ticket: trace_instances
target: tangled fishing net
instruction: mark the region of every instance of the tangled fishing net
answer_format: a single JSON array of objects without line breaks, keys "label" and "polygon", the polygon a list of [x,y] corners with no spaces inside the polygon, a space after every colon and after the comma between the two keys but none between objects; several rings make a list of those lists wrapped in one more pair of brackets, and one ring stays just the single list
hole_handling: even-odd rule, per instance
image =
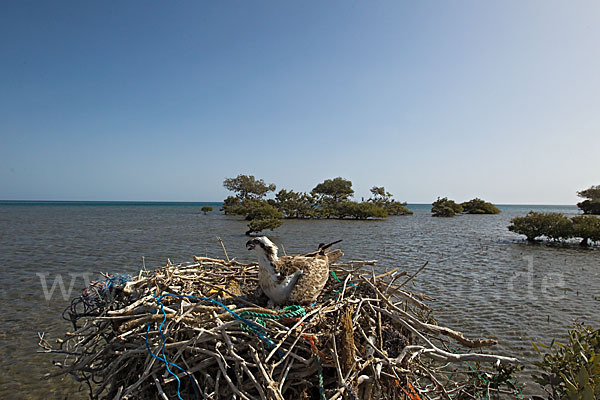
[{"label": "tangled fishing net", "polygon": [[152,271],[143,270],[136,277],[109,275],[89,286],[65,311],[64,316],[74,328],[52,344],[40,333],[40,350],[53,354],[56,368],[47,377],[69,374],[87,385],[92,399],[325,399],[463,399],[505,397],[522,397],[512,377],[517,359],[482,353],[476,349],[497,344],[494,340],[471,340],[456,331],[436,324],[425,301],[427,296],[408,291],[408,284],[425,266],[412,275],[398,269],[374,268],[375,260],[332,264],[328,283],[315,304],[303,307],[293,305],[280,309],[266,308],[267,299],[258,288],[258,265],[195,256],[195,262],[164,266]]}]

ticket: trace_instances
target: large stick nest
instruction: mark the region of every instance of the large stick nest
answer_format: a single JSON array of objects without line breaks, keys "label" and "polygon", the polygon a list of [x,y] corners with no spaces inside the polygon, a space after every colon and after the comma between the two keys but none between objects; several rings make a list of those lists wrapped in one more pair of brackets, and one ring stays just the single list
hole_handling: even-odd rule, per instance
[{"label": "large stick nest", "polygon": [[375,261],[352,262],[331,265],[331,277],[318,300],[313,306],[273,310],[266,307],[267,300],[258,287],[258,266],[196,256],[194,263],[170,264],[152,271],[144,270],[127,282],[109,275],[87,288],[65,313],[75,328],[52,346],[40,333],[41,350],[61,357],[53,363],[60,368],[50,373],[48,377],[71,374],[88,385],[91,398],[124,399],[339,399],[456,399],[513,394],[511,374],[517,359],[479,353],[457,353],[454,348],[478,348],[496,344],[495,340],[469,340],[460,333],[436,324],[425,301],[427,297],[409,291],[407,284],[415,277],[397,269],[374,268]]}]

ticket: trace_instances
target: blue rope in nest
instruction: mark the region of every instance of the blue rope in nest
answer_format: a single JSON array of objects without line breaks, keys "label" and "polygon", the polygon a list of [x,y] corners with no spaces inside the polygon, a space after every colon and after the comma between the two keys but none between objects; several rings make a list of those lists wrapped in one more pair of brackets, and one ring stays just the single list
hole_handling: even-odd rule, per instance
[{"label": "blue rope in nest", "polygon": [[[173,367],[185,373],[191,379],[194,390],[194,398],[197,399],[197,390],[195,381],[189,373],[181,367],[167,360],[165,355],[166,337],[163,332],[163,326],[166,321],[166,314],[162,301],[165,297],[182,298],[190,299],[209,302],[218,305],[244,324],[251,330],[269,347],[273,347],[275,344],[265,333],[262,326],[245,318],[229,308],[224,304],[216,300],[200,296],[184,295],[166,293],[158,297],[154,295],[158,306],[163,315],[163,318],[158,328],[161,340],[159,353],[155,354],[150,348],[149,335],[151,323],[148,324],[146,332],[146,347],[150,355],[156,359],[164,363],[169,374],[173,376],[177,382],[177,395],[179,400],[183,400],[180,392],[181,386],[181,382],[177,374],[172,371],[170,367]],[[159,311],[156,309],[155,313]]]}]

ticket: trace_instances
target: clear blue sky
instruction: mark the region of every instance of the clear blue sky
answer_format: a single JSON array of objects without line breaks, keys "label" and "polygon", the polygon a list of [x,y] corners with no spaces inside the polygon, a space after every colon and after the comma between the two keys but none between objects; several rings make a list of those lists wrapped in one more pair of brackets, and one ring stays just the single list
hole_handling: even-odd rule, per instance
[{"label": "clear blue sky", "polygon": [[326,178],[342,176],[352,180],[358,197],[367,196],[369,187],[382,184],[400,200],[431,203],[439,194],[461,201],[477,196],[498,203],[572,204],[578,200],[574,192],[600,182],[600,3],[596,1],[267,1],[212,2],[116,1],[16,1],[3,1],[0,16],[0,199],[221,201],[227,194],[222,179],[249,173],[285,188],[307,191]]}]

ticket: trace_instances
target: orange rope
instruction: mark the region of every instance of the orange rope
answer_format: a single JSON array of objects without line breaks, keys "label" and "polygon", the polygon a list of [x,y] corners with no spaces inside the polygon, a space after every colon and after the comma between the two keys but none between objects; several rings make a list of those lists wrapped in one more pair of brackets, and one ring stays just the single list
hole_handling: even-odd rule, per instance
[{"label": "orange rope", "polygon": [[315,343],[315,337],[314,335],[310,335],[304,334],[303,336],[304,340],[308,342],[310,344],[313,354],[318,355],[323,359],[327,359],[327,355],[318,349]]},{"label": "orange rope", "polygon": [[411,392],[410,394],[404,387],[402,387],[397,379],[393,380],[411,400],[422,400],[419,396],[414,388],[410,382],[407,382],[409,388]]},{"label": "orange rope", "polygon": [[409,382],[407,382],[408,385],[416,399],[417,400],[421,400],[421,399],[411,383]]}]

